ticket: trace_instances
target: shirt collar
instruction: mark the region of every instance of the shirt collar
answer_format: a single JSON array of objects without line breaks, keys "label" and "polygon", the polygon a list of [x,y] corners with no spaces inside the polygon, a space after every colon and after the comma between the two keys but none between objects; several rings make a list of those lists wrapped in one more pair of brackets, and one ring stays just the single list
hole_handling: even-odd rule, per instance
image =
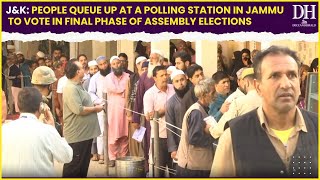
[{"label": "shirt collar", "polygon": [[170,90],[170,86],[169,88],[170,84],[167,84],[167,88],[165,92],[162,91],[154,84],[152,87],[154,90],[155,91],[158,93],[163,93],[161,92],[168,94]]},{"label": "shirt collar", "polygon": [[254,95],[258,94],[256,90],[254,89],[249,91],[248,90],[247,95]]},{"label": "shirt collar", "polygon": [[[305,121],[299,108],[296,105],[296,117],[295,115],[296,120],[295,129],[298,131],[303,130],[301,131],[307,132],[307,127],[306,129]],[[270,133],[270,129],[266,120],[266,117],[263,111],[262,106],[260,106],[257,111],[259,120],[260,122],[261,127],[263,128],[265,127]]]},{"label": "shirt collar", "polygon": [[81,85],[81,82],[78,83],[70,79],[68,79],[69,82],[74,85]]},{"label": "shirt collar", "polygon": [[38,119],[34,114],[30,113],[21,113],[19,117],[20,118],[24,118],[37,120]]}]

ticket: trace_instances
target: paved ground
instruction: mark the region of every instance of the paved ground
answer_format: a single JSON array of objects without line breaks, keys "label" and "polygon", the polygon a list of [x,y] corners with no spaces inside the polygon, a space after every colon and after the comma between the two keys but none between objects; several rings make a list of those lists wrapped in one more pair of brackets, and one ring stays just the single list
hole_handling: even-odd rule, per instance
[{"label": "paved ground", "polygon": [[[90,161],[90,164],[88,172],[88,177],[107,177],[106,174],[106,165],[102,164],[98,164],[98,161]],[[55,167],[56,173],[58,177],[61,177],[62,175],[63,164],[56,162],[55,163]],[[115,167],[110,167],[109,170],[109,176],[111,177],[115,177]]]}]

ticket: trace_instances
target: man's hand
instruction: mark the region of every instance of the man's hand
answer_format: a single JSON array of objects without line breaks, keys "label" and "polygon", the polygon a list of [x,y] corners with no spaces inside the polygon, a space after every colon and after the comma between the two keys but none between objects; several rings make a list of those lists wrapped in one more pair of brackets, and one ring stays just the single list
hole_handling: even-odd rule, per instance
[{"label": "man's hand", "polygon": [[165,115],[165,109],[162,109],[162,108],[158,110],[158,114],[160,118],[161,117]]},{"label": "man's hand", "polygon": [[58,108],[56,108],[56,112],[55,110],[57,116],[60,117],[64,116],[63,115],[62,110]]},{"label": "man's hand", "polygon": [[132,123],[132,116],[131,115],[127,115],[126,118],[128,121],[128,122]]},{"label": "man's hand", "polygon": [[179,160],[177,158],[177,151],[173,151],[172,153],[171,151],[171,158],[175,160],[175,161]]},{"label": "man's hand", "polygon": [[53,125],[51,126],[55,127],[54,119],[52,113],[51,114],[50,108],[45,108],[44,111],[44,115],[45,117],[43,122],[46,124]]},{"label": "man's hand", "polygon": [[149,121],[152,119],[153,119],[155,112],[153,111],[149,112],[146,114],[146,120]]},{"label": "man's hand", "polygon": [[210,130],[211,125],[207,124],[206,125],[205,130],[204,128],[205,133],[210,134],[209,128]]},{"label": "man's hand", "polygon": [[135,129],[139,129],[140,128],[140,124],[138,123],[132,123],[132,125]]},{"label": "man's hand", "polygon": [[221,112],[224,113],[228,111],[229,109],[229,107],[231,103],[229,102],[224,102],[220,109]]},{"label": "man's hand", "polygon": [[97,113],[102,111],[104,108],[104,106],[102,105],[96,105],[95,108],[95,112],[97,112]]}]

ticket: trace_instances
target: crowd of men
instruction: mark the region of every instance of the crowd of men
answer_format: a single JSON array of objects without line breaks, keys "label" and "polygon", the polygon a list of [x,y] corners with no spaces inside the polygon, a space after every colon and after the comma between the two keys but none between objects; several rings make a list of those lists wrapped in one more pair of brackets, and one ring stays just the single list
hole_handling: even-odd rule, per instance
[{"label": "crowd of men", "polygon": [[[53,158],[64,163],[63,177],[86,177],[90,161],[98,161],[101,165],[107,160],[110,167],[115,167],[117,158],[128,156],[140,156],[146,158],[145,171],[149,172],[150,164],[154,164],[154,149],[155,123],[159,124],[159,164],[162,169],[158,177],[165,177],[167,167],[172,177],[317,177],[318,161],[318,115],[298,107],[301,83],[301,63],[295,52],[285,47],[272,46],[252,56],[247,48],[234,54],[235,58],[232,63],[226,61],[220,45],[218,51],[218,71],[213,73],[212,77],[204,77],[203,68],[195,63],[190,52],[182,50],[174,53],[175,66],[168,66],[161,51],[155,50],[150,52],[149,59],[143,55],[135,58],[135,72],[128,70],[128,57],[124,52],[109,58],[102,55],[88,62],[86,55],[81,54],[76,58],[69,59],[61,53],[61,49],[54,49],[52,58],[44,58],[42,52],[38,52],[36,62],[26,62],[21,52],[9,53],[7,60],[7,66],[3,72],[6,84],[4,89],[7,97],[2,99],[15,104],[8,108],[8,114],[20,113],[18,120],[6,123],[2,126],[3,153],[12,155],[3,157],[3,176],[8,177],[53,176]],[[147,129],[142,143],[132,139],[133,132],[143,126]],[[104,158],[104,142],[103,137],[106,121],[108,125],[108,160]]]}]

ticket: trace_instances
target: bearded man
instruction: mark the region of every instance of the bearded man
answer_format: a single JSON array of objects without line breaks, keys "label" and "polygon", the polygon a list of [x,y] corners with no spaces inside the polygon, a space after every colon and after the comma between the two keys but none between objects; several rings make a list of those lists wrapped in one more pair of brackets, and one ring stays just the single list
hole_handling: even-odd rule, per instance
[{"label": "bearded man", "polygon": [[[96,60],[98,67],[100,72],[97,73],[90,78],[90,81],[88,89],[93,104],[98,105],[104,103],[103,98],[103,84],[107,75],[110,73],[110,69],[109,64],[105,56],[98,56]],[[104,163],[104,155],[103,157],[104,151],[103,133],[104,129],[104,120],[106,117],[106,112],[102,111],[98,113],[97,112],[99,124],[101,132],[101,133],[97,138],[97,152],[99,156],[99,163],[102,164]]]},{"label": "bearded man", "polygon": [[119,56],[112,56],[110,60],[111,67],[113,72],[107,75],[103,83],[103,90],[107,93],[108,103],[108,109],[107,107],[108,115],[108,124],[109,128],[108,133],[108,151],[110,162],[109,166],[114,168],[117,155],[120,157],[125,157],[128,152],[128,123],[125,117],[125,101],[126,87],[129,80],[130,79],[129,74],[124,72],[124,68],[121,66],[121,62]]}]

